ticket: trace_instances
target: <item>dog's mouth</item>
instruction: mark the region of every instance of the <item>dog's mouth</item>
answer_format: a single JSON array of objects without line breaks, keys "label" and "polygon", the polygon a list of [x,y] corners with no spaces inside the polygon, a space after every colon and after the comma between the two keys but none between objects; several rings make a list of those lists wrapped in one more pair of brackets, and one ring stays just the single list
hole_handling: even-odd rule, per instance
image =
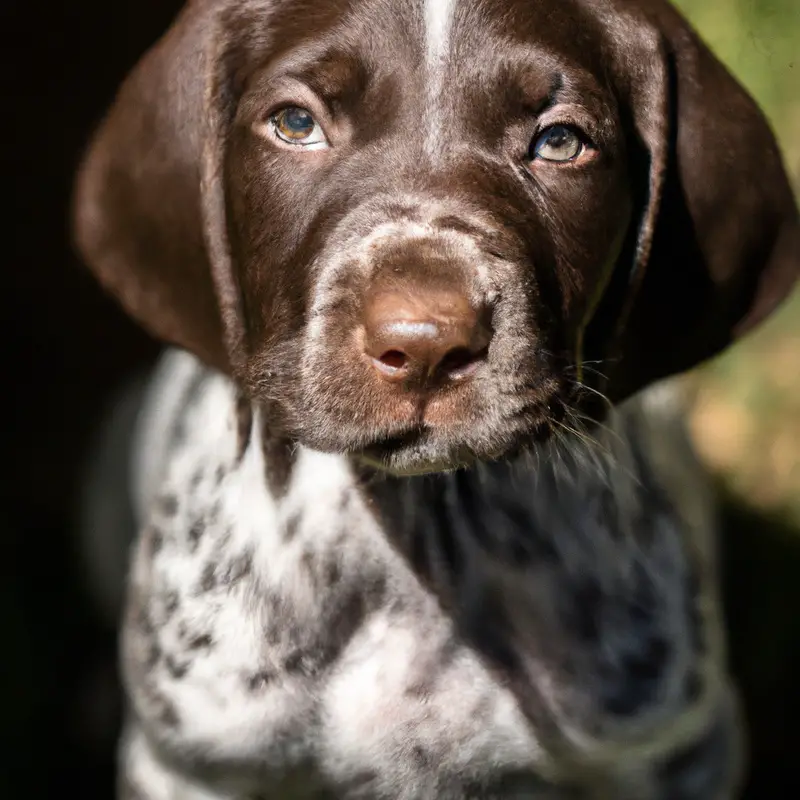
[{"label": "dog's mouth", "polygon": [[528,454],[534,454],[554,443],[564,444],[575,439],[591,442],[595,426],[604,420],[609,407],[599,393],[567,391],[563,388],[539,397],[508,416],[502,415],[492,423],[472,414],[460,424],[436,425],[419,419],[400,431],[394,430],[346,449],[347,455],[356,463],[373,471],[398,476],[414,476],[452,471],[471,467],[479,463],[516,460]]}]

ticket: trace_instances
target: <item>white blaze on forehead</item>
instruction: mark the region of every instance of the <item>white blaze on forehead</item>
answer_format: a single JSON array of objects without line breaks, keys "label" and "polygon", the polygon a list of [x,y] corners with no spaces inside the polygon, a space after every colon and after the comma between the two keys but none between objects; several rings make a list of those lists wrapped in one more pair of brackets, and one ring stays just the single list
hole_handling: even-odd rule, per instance
[{"label": "white blaze on forehead", "polygon": [[446,55],[451,25],[457,0],[425,0],[425,10],[426,40],[429,63],[434,67]]},{"label": "white blaze on forehead", "polygon": [[443,76],[449,50],[451,28],[457,0],[425,0],[425,29],[428,78],[428,113],[426,142],[429,150],[438,151],[444,132],[442,128],[442,118],[440,108],[443,86]]}]

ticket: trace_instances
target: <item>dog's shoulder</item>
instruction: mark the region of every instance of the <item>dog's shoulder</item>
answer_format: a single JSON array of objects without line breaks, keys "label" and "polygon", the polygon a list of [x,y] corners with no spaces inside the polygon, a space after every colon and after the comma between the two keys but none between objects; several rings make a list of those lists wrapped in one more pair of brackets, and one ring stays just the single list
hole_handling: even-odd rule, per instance
[{"label": "dog's shoulder", "polygon": [[[151,375],[146,393],[142,401],[135,427],[131,469],[134,507],[140,520],[146,518],[148,510],[165,478],[165,472],[174,458],[180,454],[189,459],[194,456],[199,465],[204,459],[203,446],[225,432],[218,429],[221,420],[227,429],[232,424],[231,411],[233,388],[225,378],[206,367],[198,359],[182,350],[169,349],[162,356]],[[207,417],[207,423],[201,423],[200,417]]]}]

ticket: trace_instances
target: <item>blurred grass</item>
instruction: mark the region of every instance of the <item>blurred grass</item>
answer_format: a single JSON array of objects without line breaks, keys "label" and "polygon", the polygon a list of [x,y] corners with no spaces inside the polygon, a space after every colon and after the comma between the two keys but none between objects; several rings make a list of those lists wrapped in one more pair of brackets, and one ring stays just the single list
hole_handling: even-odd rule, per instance
[{"label": "blurred grass", "polygon": [[[782,517],[800,532],[800,290],[795,293],[767,323],[720,357],[687,376],[692,398],[690,421],[693,437],[704,460],[743,502]],[[758,101],[776,133],[796,192],[800,196],[800,0],[674,0],[714,51]]]}]

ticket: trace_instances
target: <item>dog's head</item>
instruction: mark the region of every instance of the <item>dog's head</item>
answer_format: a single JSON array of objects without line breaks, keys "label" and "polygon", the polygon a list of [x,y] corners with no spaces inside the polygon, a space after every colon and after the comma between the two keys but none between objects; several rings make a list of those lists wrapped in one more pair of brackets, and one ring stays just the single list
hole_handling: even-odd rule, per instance
[{"label": "dog's head", "polygon": [[790,290],[800,265],[799,219],[773,136],[754,103],[664,0],[194,0],[127,81],[88,156],[80,177],[76,204],[78,240],[91,266],[132,315],[150,330],[234,376],[292,437],[316,449],[357,454],[394,471],[423,471],[501,455],[547,434],[567,414],[599,415],[591,401],[601,392],[617,402],[657,378],[679,372],[716,353],[767,315]]}]

